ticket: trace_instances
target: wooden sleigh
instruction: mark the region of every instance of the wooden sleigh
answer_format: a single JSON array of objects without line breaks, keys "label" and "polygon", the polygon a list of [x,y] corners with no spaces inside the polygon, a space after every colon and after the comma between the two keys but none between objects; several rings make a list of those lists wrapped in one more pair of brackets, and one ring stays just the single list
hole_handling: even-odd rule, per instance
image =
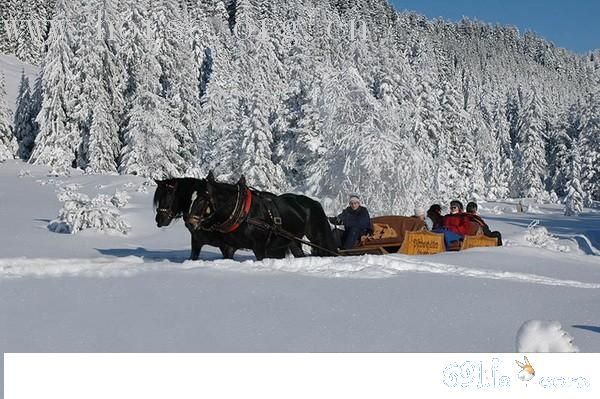
[{"label": "wooden sleigh", "polygon": [[354,248],[349,250],[341,250],[339,254],[346,255],[383,254],[399,253],[403,244],[406,235],[411,232],[417,232],[421,231],[426,232],[427,228],[423,221],[417,218],[398,216],[385,216],[372,219],[373,234],[367,236],[363,236],[360,243]]},{"label": "wooden sleigh", "polygon": [[499,245],[497,238],[485,237],[478,226],[473,226],[471,234],[466,236],[462,242],[458,242],[449,248],[445,247],[444,234],[428,232],[425,224],[419,218],[396,216],[385,216],[372,219],[373,234],[362,237],[361,241],[355,248],[348,250],[341,250],[339,254],[350,256],[354,255],[375,254],[383,255],[387,254],[400,253],[408,255],[432,255],[448,251],[458,251],[481,247],[490,247]]}]

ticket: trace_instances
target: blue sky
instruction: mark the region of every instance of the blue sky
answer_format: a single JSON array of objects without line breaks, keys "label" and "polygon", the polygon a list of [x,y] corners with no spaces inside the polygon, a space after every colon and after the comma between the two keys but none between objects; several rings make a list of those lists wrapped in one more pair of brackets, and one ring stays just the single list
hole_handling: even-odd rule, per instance
[{"label": "blue sky", "polygon": [[517,26],[521,32],[530,30],[553,42],[558,46],[582,53],[592,49],[600,48],[600,0],[451,0],[390,0],[397,9],[415,11],[430,18],[441,17],[447,20],[455,21],[459,20],[464,16],[487,22]]}]

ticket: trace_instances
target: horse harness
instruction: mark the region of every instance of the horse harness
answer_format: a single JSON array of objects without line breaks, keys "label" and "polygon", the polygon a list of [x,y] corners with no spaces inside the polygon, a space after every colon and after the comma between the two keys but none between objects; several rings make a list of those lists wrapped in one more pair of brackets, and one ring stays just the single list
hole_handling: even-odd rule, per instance
[{"label": "horse harness", "polygon": [[[282,228],[282,219],[279,211],[272,198],[260,195],[262,194],[244,185],[239,184],[238,189],[235,207],[227,220],[222,223],[203,229],[203,230],[219,232],[225,234],[234,233],[240,228],[243,223],[247,223],[252,226],[259,228],[268,232],[268,236],[266,240],[266,246],[269,246],[274,236],[280,237],[316,248],[335,256],[340,254],[299,238]],[[248,217],[252,206],[254,196],[261,197],[265,200],[265,207],[270,219],[270,222],[261,219]],[[212,205],[207,201],[200,214],[203,215],[207,208]],[[198,221],[202,220],[202,216],[191,216],[190,218]]]}]

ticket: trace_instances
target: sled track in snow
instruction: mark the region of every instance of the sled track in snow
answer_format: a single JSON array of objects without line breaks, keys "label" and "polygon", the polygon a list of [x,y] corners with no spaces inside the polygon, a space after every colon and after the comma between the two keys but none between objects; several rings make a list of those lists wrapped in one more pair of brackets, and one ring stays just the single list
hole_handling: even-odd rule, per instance
[{"label": "sled track in snow", "polygon": [[468,278],[508,281],[551,286],[592,289],[600,289],[600,284],[554,278],[536,274],[500,271],[465,267],[418,260],[401,256],[367,256],[352,258],[323,258],[309,257],[301,259],[267,260],[261,262],[253,261],[240,262],[228,260],[187,262],[182,264],[165,261],[146,261],[142,258],[133,256],[124,258],[60,259],[30,259],[24,258],[0,259],[0,279],[29,278],[74,277],[108,278],[133,276],[142,273],[162,271],[181,272],[203,269],[222,270],[245,273],[289,273],[326,278],[342,278],[373,279],[394,277],[406,273],[426,273]]},{"label": "sled track in snow", "polygon": [[124,277],[133,276],[145,272],[164,270],[170,266],[171,262],[144,262],[143,258],[131,256],[124,258],[103,258],[81,259],[50,259],[42,258],[32,259],[26,258],[0,259],[0,280],[5,279],[31,277],[73,277],[77,276],[106,278],[111,277]]},{"label": "sled track in snow", "polygon": [[195,263],[187,262],[183,267],[198,268],[224,269],[243,272],[273,272],[273,271],[331,278],[384,278],[397,276],[407,272],[436,274],[460,277],[508,281],[553,286],[560,286],[576,288],[599,289],[600,284],[560,279],[534,274],[514,272],[509,272],[472,268],[424,261],[398,256],[367,256],[352,258],[326,258],[308,258],[289,261],[273,260],[266,260],[262,262],[249,261],[241,263],[229,261],[199,262]]}]

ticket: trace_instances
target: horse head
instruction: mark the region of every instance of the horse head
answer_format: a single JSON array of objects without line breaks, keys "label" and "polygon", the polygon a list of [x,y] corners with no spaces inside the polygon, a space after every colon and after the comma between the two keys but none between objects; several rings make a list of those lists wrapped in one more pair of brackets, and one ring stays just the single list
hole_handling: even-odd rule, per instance
[{"label": "horse head", "polygon": [[155,220],[158,227],[164,227],[169,225],[176,216],[176,211],[177,193],[179,182],[177,179],[167,179],[169,180],[156,181],[157,187],[154,196],[154,206],[156,210],[156,215]]},{"label": "horse head", "polygon": [[175,178],[161,181],[156,181],[157,187],[154,197],[154,206],[156,210],[156,222],[158,227],[163,227],[167,226],[175,219],[184,216],[190,208],[190,198],[191,194],[202,181],[197,179],[185,178]]},{"label": "horse head", "polygon": [[239,195],[240,190],[238,185],[234,185],[217,182],[210,174],[199,188],[192,195],[192,201],[189,212],[186,219],[186,225],[191,226],[194,231],[201,230],[211,230],[216,229],[230,218],[236,209],[240,200]]},{"label": "horse head", "polygon": [[211,185],[210,180],[214,181],[214,177],[211,172],[207,178],[207,179],[201,181],[191,195],[189,209],[184,217],[186,226],[189,229],[193,231],[197,231],[202,229],[202,224],[205,220],[207,218],[212,215],[213,211],[212,198],[209,194],[209,186]]}]

